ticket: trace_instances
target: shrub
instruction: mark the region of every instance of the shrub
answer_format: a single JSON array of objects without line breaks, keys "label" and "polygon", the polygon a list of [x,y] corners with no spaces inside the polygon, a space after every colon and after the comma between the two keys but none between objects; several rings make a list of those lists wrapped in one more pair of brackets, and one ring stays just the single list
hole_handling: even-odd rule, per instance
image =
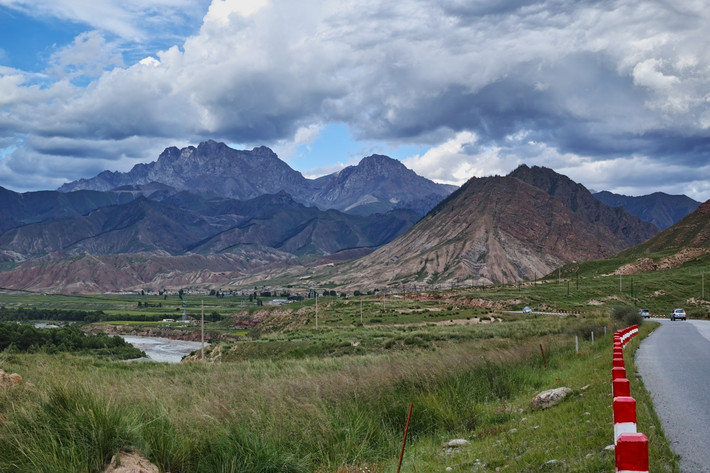
[{"label": "shrub", "polygon": [[635,307],[631,306],[617,306],[612,309],[612,318],[617,321],[621,322],[625,326],[636,325],[642,323],[643,319],[638,313],[638,311]]},{"label": "shrub", "polygon": [[703,307],[699,307],[699,308],[689,310],[686,315],[690,318],[702,319],[706,319],[710,317],[710,314],[707,309]]}]

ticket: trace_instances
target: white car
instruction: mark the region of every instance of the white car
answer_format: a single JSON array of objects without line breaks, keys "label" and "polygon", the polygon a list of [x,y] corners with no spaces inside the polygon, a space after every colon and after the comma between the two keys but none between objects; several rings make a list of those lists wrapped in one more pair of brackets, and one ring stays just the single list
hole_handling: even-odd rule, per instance
[{"label": "white car", "polygon": [[526,306],[522,310],[523,313],[530,313],[532,312],[531,308]]},{"label": "white car", "polygon": [[672,321],[676,321],[674,320],[678,319],[686,320],[686,312],[681,308],[675,308],[670,314],[670,320]]},{"label": "white car", "polygon": [[642,309],[639,309],[638,314],[643,318],[650,318],[650,313],[648,309]]}]

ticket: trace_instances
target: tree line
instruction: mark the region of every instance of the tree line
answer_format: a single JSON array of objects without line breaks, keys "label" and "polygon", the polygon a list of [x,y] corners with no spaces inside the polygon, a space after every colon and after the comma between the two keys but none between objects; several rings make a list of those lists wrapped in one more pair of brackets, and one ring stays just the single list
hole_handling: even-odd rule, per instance
[{"label": "tree line", "polygon": [[103,333],[93,335],[84,333],[75,325],[69,325],[64,327],[51,329],[43,328],[37,328],[30,324],[22,324],[7,322],[0,322],[0,352],[45,353],[52,354],[62,352],[67,352],[77,354],[87,354],[114,359],[130,359],[143,357],[145,353],[130,344],[120,337],[112,337]]},{"label": "tree line", "polygon": [[100,310],[94,311],[90,311],[67,309],[44,309],[28,307],[6,307],[4,306],[0,308],[0,321],[17,321],[21,322],[32,321],[41,321],[76,322],[92,323],[106,321],[158,321],[162,320],[163,316],[159,314],[107,314]]}]

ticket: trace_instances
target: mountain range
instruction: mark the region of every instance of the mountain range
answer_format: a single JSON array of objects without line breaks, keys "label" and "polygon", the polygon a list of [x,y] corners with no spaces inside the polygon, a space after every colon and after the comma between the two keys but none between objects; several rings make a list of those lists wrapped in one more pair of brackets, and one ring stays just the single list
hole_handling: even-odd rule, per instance
[{"label": "mountain range", "polygon": [[126,186],[139,186],[156,183],[210,198],[216,197],[247,200],[266,194],[287,193],[297,202],[324,210],[333,209],[354,214],[367,215],[386,212],[395,209],[411,209],[422,215],[454,190],[455,186],[439,184],[417,175],[398,161],[382,155],[373,155],[362,159],[358,166],[349,166],[338,172],[311,180],[291,168],[267,147],[259,147],[249,151],[232,149],[223,143],[207,141],[196,147],[191,146],[180,149],[173,147],[165,149],[154,163],[136,165],[127,173],[105,171],[90,179],[84,179],[63,185],[58,191],[67,192],[82,190],[109,191]]},{"label": "mountain range", "polygon": [[694,200],[684,195],[674,195],[658,192],[643,196],[628,196],[616,194],[606,191],[593,193],[593,196],[610,207],[622,207],[630,213],[657,226],[663,230],[673,225],[689,214],[695,211],[701,203]]},{"label": "mountain range", "polygon": [[[541,276],[568,262],[606,257],[650,239],[660,228],[620,208],[607,205],[581,185],[547,168],[521,166],[506,177],[473,178],[457,190],[425,179],[389,157],[378,155],[366,157],[357,165],[317,179],[307,179],[278,158],[269,148],[261,147],[245,152],[210,140],[195,147],[167,148],[154,163],[137,165],[127,173],[105,171],[95,177],[66,184],[58,190],[18,194],[0,187],[0,270],[0,287],[61,292],[91,292],[151,287],[234,286],[283,275],[304,283],[317,267],[334,284],[398,284],[417,281],[438,282],[458,280],[478,284],[523,280]],[[668,205],[654,203],[674,219],[689,202],[669,195]]]},{"label": "mountain range", "polygon": [[405,234],[364,257],[330,268],[326,267],[311,277],[339,285],[361,285],[443,284],[455,282],[467,285],[475,285],[536,279],[567,263],[608,257],[624,249],[647,240],[658,232],[657,227],[627,213],[624,209],[608,207],[593,197],[588,189],[549,169],[522,165],[506,177],[473,178],[442,202]]}]

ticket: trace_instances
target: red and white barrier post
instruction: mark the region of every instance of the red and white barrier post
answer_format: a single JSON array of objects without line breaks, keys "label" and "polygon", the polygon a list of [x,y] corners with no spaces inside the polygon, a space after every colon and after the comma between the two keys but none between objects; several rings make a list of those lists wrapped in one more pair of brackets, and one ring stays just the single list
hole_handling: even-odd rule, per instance
[{"label": "red and white barrier post", "polygon": [[616,378],[618,379],[613,379],[612,383],[613,393],[613,398],[624,396],[630,396],[630,381],[626,378]]},{"label": "red and white barrier post", "polygon": [[649,473],[649,463],[648,440],[646,436],[642,433],[624,433],[619,438],[615,446],[615,457],[616,473]]},{"label": "red and white barrier post", "polygon": [[618,439],[622,434],[629,433],[637,433],[636,410],[636,403],[635,399],[629,396],[621,396],[613,398],[614,435],[615,445],[618,441]]},{"label": "red and white barrier post", "polygon": [[612,368],[612,381],[619,378],[626,378],[626,371],[624,367],[620,367],[616,366]]},{"label": "red and white barrier post", "polygon": [[636,415],[636,400],[630,396],[630,383],[626,377],[626,373],[623,356],[623,348],[629,340],[638,334],[638,324],[618,331],[614,334],[614,350],[612,368],[612,385],[615,456],[616,473],[649,473],[648,439],[644,434],[637,432]]}]

